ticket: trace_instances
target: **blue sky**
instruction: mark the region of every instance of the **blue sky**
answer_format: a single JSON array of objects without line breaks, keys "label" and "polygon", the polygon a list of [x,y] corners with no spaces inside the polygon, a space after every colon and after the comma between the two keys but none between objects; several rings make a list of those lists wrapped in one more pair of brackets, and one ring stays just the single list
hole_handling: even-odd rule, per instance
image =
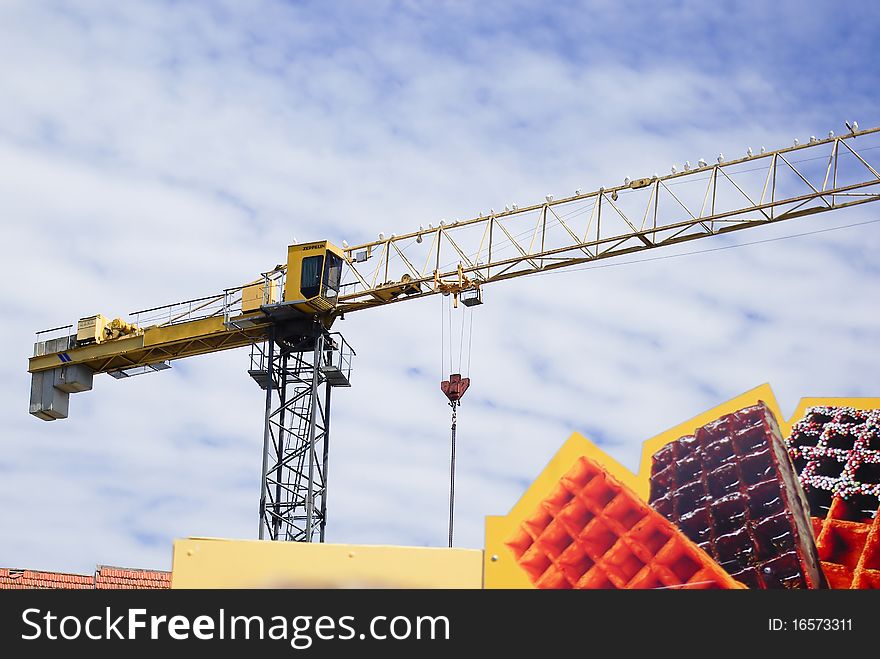
[{"label": "blue sky", "polygon": [[[0,289],[6,321],[0,329],[0,506],[0,565],[88,572],[97,563],[169,568],[172,538],[194,535],[255,537],[261,445],[261,393],[246,375],[247,354],[239,351],[188,360],[166,373],[120,382],[100,376],[93,392],[73,397],[70,420],[48,424],[27,416],[27,361],[35,331],[99,312],[109,316],[208,294],[249,280],[280,262],[293,239],[360,240],[516,201],[521,204],[667,170],[674,163],[842,131],[844,119],[878,125],[878,7],[870,3],[411,2],[5,2],[0,2],[0,211],[6,245]],[[516,280],[491,287],[474,318],[473,383],[459,417],[458,543],[481,548],[484,515],[504,513],[573,429],[604,442],[615,457],[634,466],[642,440],[765,381],[771,383],[787,412],[806,395],[878,395],[880,315],[876,309],[880,224],[643,264]],[[443,546],[445,542],[449,412],[440,393],[439,301],[431,299],[352,315],[340,326],[359,353],[353,388],[334,396],[329,537],[332,541]],[[880,218],[870,205],[731,236],[735,243]]]}]

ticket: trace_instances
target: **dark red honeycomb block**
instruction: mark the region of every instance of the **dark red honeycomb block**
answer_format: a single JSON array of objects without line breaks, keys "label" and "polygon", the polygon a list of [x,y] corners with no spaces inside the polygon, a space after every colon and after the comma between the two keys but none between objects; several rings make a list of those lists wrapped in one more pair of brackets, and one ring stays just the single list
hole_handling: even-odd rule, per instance
[{"label": "dark red honeycomb block", "polygon": [[818,588],[827,585],[820,567],[806,499],[788,456],[773,413],[761,403],[725,416],[662,448],[653,456],[650,501],[652,507],[674,523],[737,580],[752,588]]}]

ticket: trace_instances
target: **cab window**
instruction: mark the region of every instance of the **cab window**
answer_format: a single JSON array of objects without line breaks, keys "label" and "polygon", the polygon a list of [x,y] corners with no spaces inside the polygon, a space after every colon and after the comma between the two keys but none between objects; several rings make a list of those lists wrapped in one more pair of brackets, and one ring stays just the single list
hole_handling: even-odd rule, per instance
[{"label": "cab window", "polygon": [[316,297],[320,294],[321,277],[323,266],[323,255],[316,255],[304,258],[302,262],[300,285],[301,292],[304,298],[308,299]]},{"label": "cab window", "polygon": [[338,256],[332,253],[327,253],[327,264],[324,273],[324,288],[323,295],[327,298],[337,298],[339,289],[342,269],[342,259]]}]

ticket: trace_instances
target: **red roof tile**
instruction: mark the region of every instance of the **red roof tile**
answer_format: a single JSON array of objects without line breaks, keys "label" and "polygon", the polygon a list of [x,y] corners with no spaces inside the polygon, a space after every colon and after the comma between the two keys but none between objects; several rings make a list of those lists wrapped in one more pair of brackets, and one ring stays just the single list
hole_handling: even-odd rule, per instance
[{"label": "red roof tile", "polygon": [[0,568],[0,589],[93,589],[95,581],[94,576],[79,575],[60,573],[35,571],[23,569],[16,569]]},{"label": "red roof tile", "polygon": [[105,566],[98,566],[95,576],[95,588],[100,589],[166,589],[170,588],[171,573],[162,571],[133,569]]},{"label": "red roof tile", "polygon": [[22,569],[0,568],[0,589],[166,589],[170,588],[171,572],[98,566],[94,575],[84,575],[37,571]]}]

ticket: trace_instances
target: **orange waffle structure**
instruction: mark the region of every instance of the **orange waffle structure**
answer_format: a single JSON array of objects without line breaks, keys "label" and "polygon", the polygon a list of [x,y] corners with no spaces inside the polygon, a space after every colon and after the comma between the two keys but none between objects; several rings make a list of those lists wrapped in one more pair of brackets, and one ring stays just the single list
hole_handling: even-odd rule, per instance
[{"label": "orange waffle structure", "polygon": [[853,516],[848,503],[840,498],[835,498],[831,504],[828,516],[824,519],[813,517],[812,521],[822,568],[831,588],[838,589],[880,589],[880,514],[875,515],[872,521],[866,522],[851,521]]},{"label": "orange waffle structure", "polygon": [[582,456],[563,477],[551,494],[543,500],[534,515],[524,520],[513,537],[506,543],[535,586],[541,588],[616,589],[684,588],[693,589],[725,589],[744,588],[669,522],[593,460]]}]

